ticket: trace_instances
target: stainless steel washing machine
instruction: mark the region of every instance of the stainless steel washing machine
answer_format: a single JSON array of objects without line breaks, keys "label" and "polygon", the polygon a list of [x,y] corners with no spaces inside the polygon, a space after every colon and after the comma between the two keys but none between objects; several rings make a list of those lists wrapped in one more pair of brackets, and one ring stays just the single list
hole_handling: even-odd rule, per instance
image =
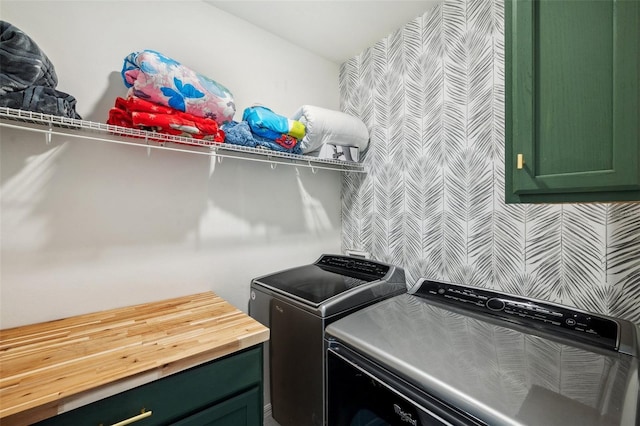
[{"label": "stainless steel washing machine", "polygon": [[265,347],[265,401],[270,402],[274,419],[283,426],[317,426],[326,424],[324,407],[326,359],[326,349],[324,341],[324,330],[328,324],[350,313],[379,301],[407,292],[404,269],[386,263],[346,256],[324,254],[314,263],[289,269],[253,279],[250,291],[249,312],[250,316],[270,328],[270,340]]},{"label": "stainless steel washing machine", "polygon": [[505,426],[639,426],[640,396],[638,326],[632,322],[583,311],[570,307],[481,288],[422,279],[406,293],[365,308],[329,325],[325,334],[328,341],[328,423],[332,426],[428,426],[442,425]]}]

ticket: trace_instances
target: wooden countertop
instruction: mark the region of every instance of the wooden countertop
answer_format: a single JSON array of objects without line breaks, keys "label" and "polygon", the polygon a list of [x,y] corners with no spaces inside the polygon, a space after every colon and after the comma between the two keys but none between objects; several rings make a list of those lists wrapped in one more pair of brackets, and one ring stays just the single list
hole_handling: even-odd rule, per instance
[{"label": "wooden countertop", "polygon": [[54,321],[0,330],[0,421],[2,425],[27,423],[59,414],[70,401],[113,383],[138,378],[133,387],[260,343],[269,340],[268,329],[215,294],[208,292],[189,296],[77,316]]}]

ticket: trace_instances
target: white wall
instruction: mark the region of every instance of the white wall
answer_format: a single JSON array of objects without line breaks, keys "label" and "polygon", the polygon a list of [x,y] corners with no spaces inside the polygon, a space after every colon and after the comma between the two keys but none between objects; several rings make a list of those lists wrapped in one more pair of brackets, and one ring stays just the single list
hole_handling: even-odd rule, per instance
[{"label": "white wall", "polygon": [[[313,261],[322,253],[340,251],[340,173],[281,166],[273,170],[268,165],[227,159],[218,165],[205,156],[153,150],[149,157],[145,149],[55,136],[49,146],[42,135],[0,127],[1,223],[0,328],[10,327],[209,290],[214,291],[238,307],[246,311],[251,277]],[[237,103],[236,121],[241,119],[243,109],[257,101],[284,115],[291,115],[303,103],[339,109],[338,66],[314,55],[200,1],[1,1],[0,17],[22,29],[37,42],[54,64],[59,78],[58,89],[78,98],[77,110],[85,119],[104,122],[116,96],[125,96],[126,90],[119,77],[123,58],[131,52],[148,48],[157,50],[229,87]]]}]

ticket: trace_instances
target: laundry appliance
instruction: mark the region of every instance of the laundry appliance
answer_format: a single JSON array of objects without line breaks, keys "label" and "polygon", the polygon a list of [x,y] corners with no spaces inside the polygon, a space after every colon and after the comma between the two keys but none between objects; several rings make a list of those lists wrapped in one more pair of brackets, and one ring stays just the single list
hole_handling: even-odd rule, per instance
[{"label": "laundry appliance", "polygon": [[341,255],[325,254],[313,263],[266,275],[252,280],[250,290],[249,315],[270,329],[270,340],[265,346],[265,400],[270,401],[273,418],[282,426],[325,426],[325,378],[326,350],[324,338],[325,327],[334,321],[371,304],[407,292],[404,269],[393,265],[373,260]]},{"label": "laundry appliance", "polygon": [[557,304],[481,288],[421,279],[406,293],[378,302],[328,325],[326,332],[328,351],[327,421],[330,426],[365,425],[369,426],[482,425],[592,426],[617,425],[633,426],[639,424],[638,328],[634,323]]}]

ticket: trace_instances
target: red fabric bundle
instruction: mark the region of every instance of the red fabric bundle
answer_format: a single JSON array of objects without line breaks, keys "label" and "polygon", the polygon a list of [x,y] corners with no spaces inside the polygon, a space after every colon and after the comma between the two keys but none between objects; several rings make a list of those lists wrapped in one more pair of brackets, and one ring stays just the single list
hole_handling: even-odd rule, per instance
[{"label": "red fabric bundle", "polygon": [[110,109],[107,124],[152,131],[165,134],[189,137],[206,142],[217,143],[223,143],[225,137],[224,133],[219,127],[216,121],[212,119],[194,116],[163,105],[156,104],[134,96],[130,96],[126,99],[116,97],[115,106]]},{"label": "red fabric bundle", "polygon": [[299,141],[295,138],[291,136],[284,134],[282,134],[282,135],[274,140],[277,143],[281,146],[287,149],[293,149],[298,142]]}]

